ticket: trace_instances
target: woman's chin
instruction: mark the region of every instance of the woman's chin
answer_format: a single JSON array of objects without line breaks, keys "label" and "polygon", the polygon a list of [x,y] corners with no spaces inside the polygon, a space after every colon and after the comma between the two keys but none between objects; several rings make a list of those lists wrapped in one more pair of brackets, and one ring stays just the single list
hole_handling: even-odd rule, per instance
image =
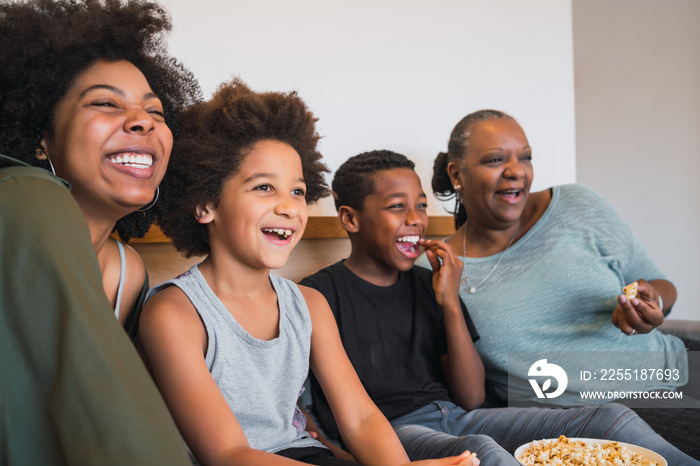
[{"label": "woman's chin", "polygon": [[156,194],[155,190],[151,191],[141,191],[137,193],[133,193],[127,196],[122,196],[121,200],[121,204],[131,212],[133,212],[153,205],[156,200]]}]

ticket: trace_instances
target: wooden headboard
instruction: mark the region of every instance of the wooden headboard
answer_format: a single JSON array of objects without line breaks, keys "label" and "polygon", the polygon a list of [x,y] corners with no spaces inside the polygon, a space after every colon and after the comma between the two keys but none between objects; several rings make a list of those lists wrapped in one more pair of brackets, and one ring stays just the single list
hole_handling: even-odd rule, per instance
[{"label": "wooden headboard", "polygon": [[[340,226],[337,217],[310,217],[302,239],[292,252],[286,265],[274,272],[296,282],[322,268],[348,256],[350,251],[350,242],[345,232]],[[147,268],[152,286],[172,278],[185,271],[194,264],[203,261],[203,256],[183,258],[168,239],[155,224],[144,238],[131,240],[129,244],[140,254]],[[430,217],[426,236],[442,238],[454,233],[453,217]]]}]

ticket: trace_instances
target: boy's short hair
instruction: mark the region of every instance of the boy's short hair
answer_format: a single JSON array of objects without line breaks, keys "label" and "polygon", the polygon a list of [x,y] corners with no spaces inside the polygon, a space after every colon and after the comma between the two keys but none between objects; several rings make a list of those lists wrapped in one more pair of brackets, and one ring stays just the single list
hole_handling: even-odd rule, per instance
[{"label": "boy's short hair", "polygon": [[348,206],[358,211],[362,211],[365,198],[375,191],[374,175],[381,171],[399,168],[407,168],[414,170],[415,164],[404,155],[388,150],[376,150],[363,153],[350,158],[339,167],[334,176],[332,183],[332,188],[336,209],[342,206]]},{"label": "boy's short hair", "polygon": [[187,256],[208,254],[210,250],[207,225],[198,223],[193,214],[196,207],[209,203],[218,204],[226,180],[236,173],[255,143],[265,140],[276,140],[290,145],[300,155],[306,190],[306,201],[311,204],[330,192],[324,176],[329,170],[321,160],[321,155],[317,150],[317,143],[320,138],[315,128],[316,119],[296,92],[254,92],[239,79],[221,85],[210,101],[195,104],[183,113],[181,135],[175,142],[168,169],[162,184],[157,220],[164,233],[173,240],[175,247]]}]

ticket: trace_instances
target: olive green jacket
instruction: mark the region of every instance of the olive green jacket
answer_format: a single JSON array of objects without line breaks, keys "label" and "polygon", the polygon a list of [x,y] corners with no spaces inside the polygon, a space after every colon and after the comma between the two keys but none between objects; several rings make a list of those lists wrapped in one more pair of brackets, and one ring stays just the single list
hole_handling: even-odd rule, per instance
[{"label": "olive green jacket", "polygon": [[103,290],[100,272],[85,220],[66,183],[46,171],[0,155],[0,465],[190,465],[181,439],[164,403],[128,337],[116,320]]}]

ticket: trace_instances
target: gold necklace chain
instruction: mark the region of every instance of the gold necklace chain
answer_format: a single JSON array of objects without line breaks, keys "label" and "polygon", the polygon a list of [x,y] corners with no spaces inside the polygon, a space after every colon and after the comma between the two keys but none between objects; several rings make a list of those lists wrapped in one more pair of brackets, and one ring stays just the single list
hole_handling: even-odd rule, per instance
[{"label": "gold necklace chain", "polygon": [[[468,288],[468,294],[474,294],[479,286],[481,286],[493,273],[500,263],[509,247],[511,246],[519,230],[520,222],[519,221],[515,231],[508,244],[504,250],[501,253],[495,265],[484,278],[477,284],[473,286],[470,286],[465,272],[464,276],[461,281],[461,285],[466,285]],[[467,223],[466,220],[464,225],[463,246],[463,251],[465,259],[467,258],[466,251],[466,235]]]}]

